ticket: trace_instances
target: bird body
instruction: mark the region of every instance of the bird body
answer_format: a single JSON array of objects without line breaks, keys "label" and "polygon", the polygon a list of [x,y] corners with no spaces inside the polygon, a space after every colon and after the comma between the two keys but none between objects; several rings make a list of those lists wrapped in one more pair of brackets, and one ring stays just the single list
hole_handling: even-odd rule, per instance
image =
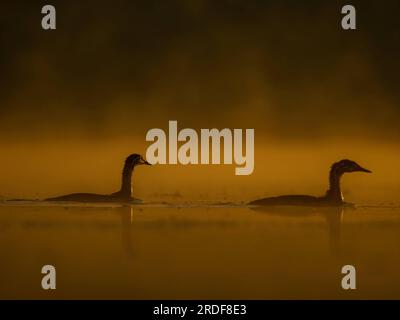
[{"label": "bird body", "polygon": [[86,202],[106,202],[127,201],[131,201],[134,199],[132,198],[114,196],[113,194],[107,195],[98,194],[90,193],[72,193],[74,194],[69,194],[52,198],[49,198],[45,200],[48,201],[65,201]]},{"label": "bird body", "polygon": [[372,172],[362,167],[353,161],[345,159],[335,163],[332,165],[329,176],[329,188],[325,195],[320,197],[307,195],[286,195],[274,197],[271,197],[255,200],[249,203],[249,205],[264,206],[277,206],[282,205],[305,206],[340,206],[346,204],[341,191],[340,180],[344,173],[357,172],[366,172],[370,173]]},{"label": "bird body", "polygon": [[280,196],[272,197],[260,199],[250,202],[251,205],[269,205],[271,206],[278,205],[324,205],[323,197],[319,197],[307,195],[284,195]]},{"label": "bird body", "polygon": [[132,201],[134,200],[131,182],[132,182],[132,176],[134,168],[139,165],[150,165],[143,157],[137,154],[132,154],[126,158],[122,172],[122,176],[121,189],[114,193],[106,195],[90,193],[77,193],[69,194],[51,198],[45,199],[45,201],[63,201],[86,202],[111,202]]}]

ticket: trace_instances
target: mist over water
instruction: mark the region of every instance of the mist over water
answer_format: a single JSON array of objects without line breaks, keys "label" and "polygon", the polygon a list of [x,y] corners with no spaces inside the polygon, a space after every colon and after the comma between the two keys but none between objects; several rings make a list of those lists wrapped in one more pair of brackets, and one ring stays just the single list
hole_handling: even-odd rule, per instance
[{"label": "mist over water", "polygon": [[134,175],[135,196],[152,200],[163,194],[182,195],[182,199],[225,199],[243,201],[259,196],[286,193],[325,193],[328,171],[332,162],[345,158],[355,160],[373,171],[373,175],[351,174],[342,179],[345,197],[358,202],[398,201],[399,126],[398,61],[399,46],[396,10],[399,3],[387,0],[384,10],[377,4],[355,3],[363,9],[357,32],[345,32],[339,28],[340,12],[334,3],[309,3],[262,1],[224,1],[220,3],[204,0],[191,2],[174,0],[167,5],[154,1],[143,3],[128,1],[88,1],[77,9],[73,3],[59,3],[56,8],[62,13],[56,32],[43,32],[37,26],[36,2],[32,1],[17,15],[11,13],[20,9],[18,2],[7,4],[9,16],[1,17],[5,30],[0,36],[5,46],[0,54],[1,84],[9,89],[0,93],[0,137],[1,141],[0,174],[0,195],[4,197],[44,197],[55,194],[81,191],[107,193],[118,189],[122,162],[128,154],[135,152],[144,155],[146,150],[145,135],[152,128],[167,129],[169,120],[177,120],[180,128],[231,128],[255,128],[255,172],[249,177],[235,177],[230,166],[160,166],[136,169]]},{"label": "mist over water", "polygon": [[[341,141],[337,140],[313,141],[290,143],[282,141],[264,140],[255,133],[255,170],[250,176],[235,176],[234,171],[235,165],[168,165],[140,166],[134,169],[133,182],[134,197],[147,201],[176,200],[182,201],[201,200],[245,202],[263,196],[270,196],[284,194],[308,194],[323,195],[328,187],[328,174],[331,164],[345,157],[356,161],[373,172],[372,174],[358,173],[345,174],[342,180],[342,188],[346,201],[362,204],[369,203],[400,203],[399,185],[400,177],[399,169],[400,155],[398,145],[393,143],[383,144],[378,141]],[[117,191],[120,186],[123,161],[128,154],[135,152],[144,154],[149,143],[141,136],[130,139],[72,140],[17,143],[2,145],[8,151],[0,158],[1,196],[8,198],[41,198],[75,192],[111,193]]]},{"label": "mist over water", "polygon": [[[0,195],[4,197],[44,197],[55,194],[81,191],[107,193],[118,189],[123,158],[134,152],[144,155],[148,145],[145,141],[146,132],[153,128],[167,129],[169,120],[177,120],[180,128],[255,129],[255,172],[249,177],[235,177],[230,166],[158,166],[134,170],[135,196],[151,199],[170,194],[181,195],[183,199],[226,199],[242,202],[257,196],[287,193],[325,193],[328,170],[332,163],[343,158],[355,160],[373,171],[373,175],[351,174],[342,179],[345,197],[355,201],[398,201],[399,126],[398,61],[399,46],[396,10],[399,3],[387,0],[384,10],[377,4],[361,2],[362,16],[358,21],[358,32],[345,32],[339,28],[340,12],[334,3],[309,3],[262,1],[224,1],[220,3],[204,0],[190,2],[175,0],[166,5],[159,2],[110,1],[81,3],[78,11],[73,3],[56,4],[62,14],[56,32],[43,32],[37,26],[36,2],[32,0],[20,13],[2,17],[5,32],[0,35],[3,43],[7,43],[0,56],[1,84],[9,89],[0,93],[0,137],[1,141],[0,174]],[[19,11],[20,4],[7,4],[8,12]]]},{"label": "mist over water", "polygon": [[399,29],[396,24],[399,5],[397,1],[386,1],[384,6],[377,3],[355,2],[361,9],[357,32],[345,32],[339,28],[340,11],[336,2],[310,2],[306,4],[293,1],[222,1],[198,0],[190,2],[175,0],[165,4],[159,1],[139,3],[138,1],[88,1],[84,4],[58,3],[57,8],[62,14],[56,32],[43,32],[37,25],[37,1],[32,1],[21,10],[18,1],[4,5],[9,15],[1,18],[4,31],[0,36],[5,45],[0,56],[1,85],[8,88],[0,94],[0,138],[7,140],[50,140],[78,138],[103,139],[141,135],[150,128],[165,127],[170,119],[190,128],[255,128],[258,135],[287,140],[313,140],[317,137],[348,139],[372,139],[398,142],[400,113],[399,108]]}]

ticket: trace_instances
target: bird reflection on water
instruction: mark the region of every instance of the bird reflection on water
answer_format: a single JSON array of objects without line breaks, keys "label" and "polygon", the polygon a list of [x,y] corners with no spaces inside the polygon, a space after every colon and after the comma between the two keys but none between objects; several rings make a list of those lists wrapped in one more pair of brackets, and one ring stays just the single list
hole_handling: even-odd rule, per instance
[{"label": "bird reflection on water", "polygon": [[120,216],[121,226],[121,239],[122,247],[125,253],[130,257],[134,257],[134,245],[132,227],[133,229],[134,211],[134,206],[128,206],[123,206],[116,208],[116,213]]},{"label": "bird reflection on water", "polygon": [[[322,217],[326,224],[327,228],[327,233],[329,241],[329,251],[333,254],[337,255],[340,254],[341,246],[341,230],[345,212],[351,210],[356,210],[354,206],[331,207],[308,207],[286,206],[272,206],[266,207],[262,206],[256,207],[252,206],[250,209],[264,215],[282,217],[280,218],[292,219],[296,220],[314,217]],[[129,257],[133,257],[135,255],[134,244],[134,227],[135,217],[142,209],[132,205],[117,207],[115,212],[120,216],[121,228],[121,242],[123,250]]]},{"label": "bird reflection on water", "polygon": [[[241,205],[174,205],[146,204],[136,205],[114,204],[73,205],[37,203],[33,204],[8,203],[0,207],[0,228],[2,232],[1,252],[8,257],[1,269],[3,274],[10,275],[2,278],[3,293],[0,297],[14,298],[18,295],[27,298],[42,298],[44,293],[36,285],[26,286],[27,281],[37,274],[38,263],[52,263],[62,268],[64,284],[57,291],[62,298],[184,298],[199,298],[199,291],[206,296],[210,295],[210,280],[217,284],[210,297],[255,298],[292,298],[294,293],[300,298],[343,297],[342,288],[331,289],[338,284],[339,267],[350,262],[362,266],[367,284],[366,289],[357,291],[360,297],[377,297],[376,289],[399,283],[398,271],[399,261],[398,257],[400,221],[399,209],[357,207],[357,211],[346,207],[307,207],[287,206],[253,207]],[[382,266],[382,260],[386,268],[376,283],[376,269]],[[400,296],[400,291],[386,293],[385,297],[392,298]],[[309,278],[303,275],[312,275],[315,283],[310,292]],[[233,279],[243,279],[238,286]],[[23,260],[24,268],[17,268]]]},{"label": "bird reflection on water", "polygon": [[355,210],[354,206],[322,207],[313,207],[291,206],[259,206],[255,207],[251,207],[251,209],[263,214],[291,219],[302,219],[314,216],[319,216],[323,218],[327,224],[329,241],[329,247],[332,254],[340,254],[341,244],[340,237],[344,214],[345,210]]}]

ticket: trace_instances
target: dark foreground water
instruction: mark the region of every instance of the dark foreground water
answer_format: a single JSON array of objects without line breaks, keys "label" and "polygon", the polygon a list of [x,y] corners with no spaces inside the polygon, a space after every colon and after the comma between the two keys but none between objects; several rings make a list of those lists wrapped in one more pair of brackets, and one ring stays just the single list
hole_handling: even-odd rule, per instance
[{"label": "dark foreground water", "polygon": [[[21,202],[0,204],[0,299],[68,298],[83,299],[89,298],[130,299],[247,299],[338,298],[342,299],[365,298],[400,298],[400,207],[360,207],[356,209],[271,208],[265,210],[233,205],[145,205],[127,206],[30,203]],[[41,289],[41,267],[48,264],[55,265],[57,274],[57,288],[54,292]],[[357,290],[346,291],[341,288],[341,267],[348,264],[355,265],[357,272]]]}]

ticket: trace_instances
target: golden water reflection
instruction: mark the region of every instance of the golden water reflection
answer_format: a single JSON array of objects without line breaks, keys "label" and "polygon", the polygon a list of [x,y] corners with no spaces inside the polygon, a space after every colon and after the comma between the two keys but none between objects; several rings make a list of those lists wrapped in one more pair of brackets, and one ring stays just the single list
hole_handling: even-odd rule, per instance
[{"label": "golden water reflection", "polygon": [[[66,298],[84,299],[91,298],[158,299],[186,299],[199,298],[244,299],[341,298],[400,298],[399,254],[400,242],[400,209],[375,207],[363,208],[254,208],[242,206],[205,205],[183,206],[150,205],[130,206],[79,206],[26,204],[0,205],[0,252],[2,259],[0,270],[0,298]],[[54,292],[41,290],[41,266],[51,264],[57,268],[57,288]],[[351,264],[357,268],[357,290],[349,292],[341,289],[341,266]]]}]

